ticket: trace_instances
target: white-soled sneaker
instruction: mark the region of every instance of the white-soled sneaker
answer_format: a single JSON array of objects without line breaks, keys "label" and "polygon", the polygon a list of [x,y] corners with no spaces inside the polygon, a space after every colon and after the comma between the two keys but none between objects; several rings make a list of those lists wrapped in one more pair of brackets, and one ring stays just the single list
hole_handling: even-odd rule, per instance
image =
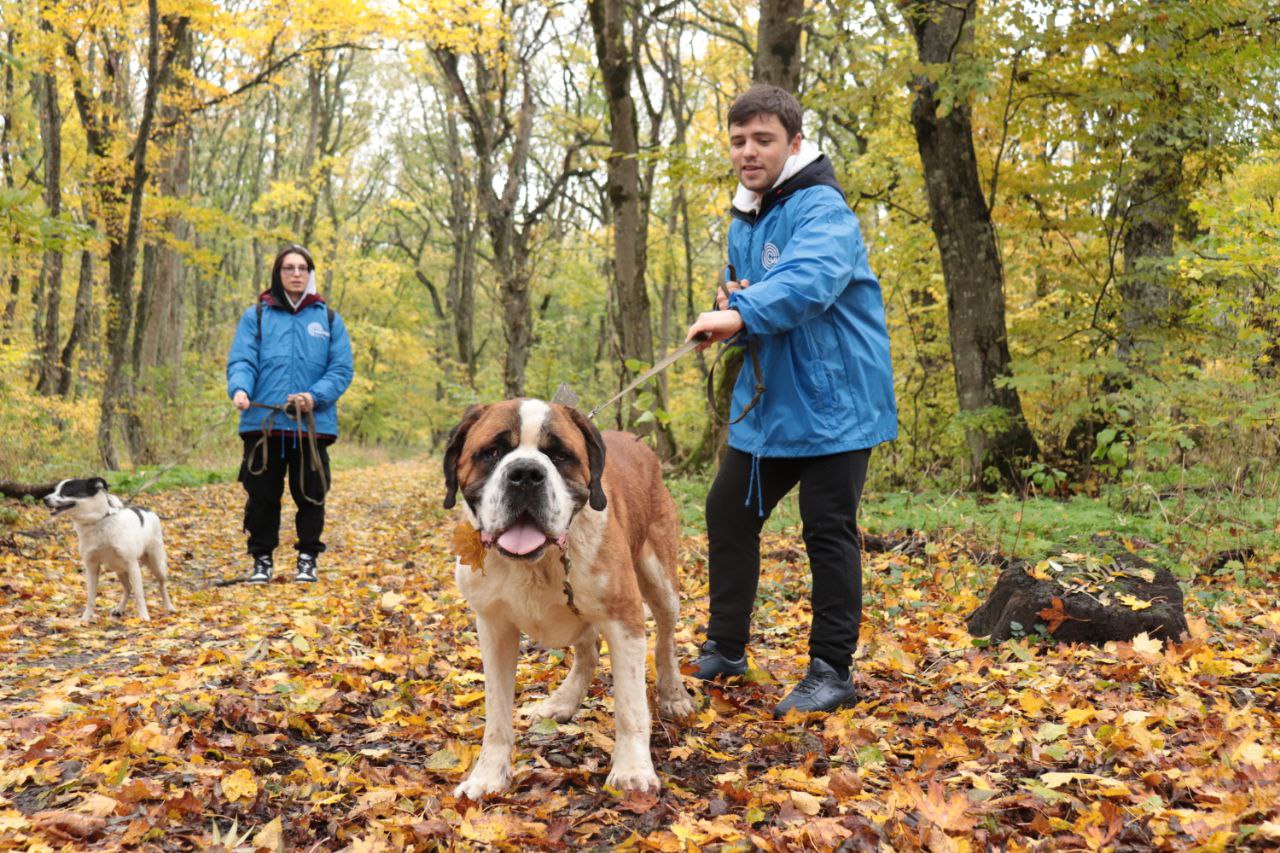
[{"label": "white-soled sneaker", "polygon": [[317,558],[314,554],[300,553],[298,556],[294,581],[305,583],[314,583],[318,581],[317,570],[318,572]]},{"label": "white-soled sneaker", "polygon": [[253,584],[265,584],[270,582],[273,571],[273,559],[272,554],[263,554],[255,555],[251,573],[248,579],[248,583]]}]

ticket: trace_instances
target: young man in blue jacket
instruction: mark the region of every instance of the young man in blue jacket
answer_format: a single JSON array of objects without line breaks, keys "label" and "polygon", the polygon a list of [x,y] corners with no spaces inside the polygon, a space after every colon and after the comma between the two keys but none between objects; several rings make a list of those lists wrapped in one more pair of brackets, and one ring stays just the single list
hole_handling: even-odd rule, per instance
[{"label": "young man in blue jacket", "polygon": [[778,501],[798,484],[803,533],[813,581],[808,673],[773,711],[826,712],[857,701],[850,670],[858,640],[861,611],[861,570],[856,514],[872,447],[897,437],[897,418],[884,308],[878,281],[871,271],[856,217],[847,205],[829,160],[801,136],[801,106],[791,94],[774,86],[755,85],[733,102],[728,114],[730,157],[740,183],[734,200],[728,242],[729,269],[739,274],[718,297],[716,310],[701,314],[688,333],[749,348],[732,399],[728,448],[707,498],[706,517],[709,543],[710,617],[695,676],[705,679],[745,673],[751,613],[759,580],[759,530]]},{"label": "young man in blue jacket", "polygon": [[[338,436],[337,401],[353,380],[353,361],[350,340],[341,316],[328,307],[315,288],[315,266],[307,249],[291,244],[280,251],[273,262],[271,285],[241,317],[227,361],[227,393],[241,412],[239,430],[245,449],[239,476],[247,495],[244,523],[253,564],[248,582],[263,585],[272,579],[274,550],[278,543],[283,488],[286,477],[296,506],[297,558],[295,582],[316,582],[325,516],[323,484],[328,483],[330,471],[327,448]],[[299,421],[306,412],[314,419],[319,471],[307,445],[297,440]],[[286,413],[250,407],[250,401],[288,408]]]}]

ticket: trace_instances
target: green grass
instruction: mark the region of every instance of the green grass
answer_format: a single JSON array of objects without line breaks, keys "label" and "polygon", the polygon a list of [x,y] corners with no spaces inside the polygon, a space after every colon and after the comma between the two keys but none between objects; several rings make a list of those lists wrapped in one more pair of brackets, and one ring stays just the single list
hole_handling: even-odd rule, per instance
[{"label": "green grass", "polygon": [[128,471],[109,472],[105,477],[109,484],[112,492],[121,495],[131,494],[140,486],[147,484],[144,493],[216,483],[230,482],[236,478],[238,467],[205,467],[186,465],[179,465],[164,471],[164,466],[150,466]]},{"label": "green grass", "polygon": [[[1280,536],[1276,527],[1280,502],[1280,493],[1271,490],[1240,494],[1228,488],[1156,488],[1145,485],[1105,486],[1098,497],[1076,495],[1064,500],[1003,494],[989,495],[963,492],[915,491],[866,492],[860,508],[860,526],[870,533],[884,534],[911,528],[937,538],[961,533],[981,545],[1015,557],[1038,559],[1060,553],[1096,551],[1090,540],[1096,535],[1150,542],[1162,562],[1172,566],[1191,564],[1214,552],[1250,547],[1263,551],[1280,551]],[[703,508],[710,475],[705,478],[681,478],[668,481],[678,506],[685,535],[705,532]],[[797,499],[794,491],[781,502],[764,529],[800,532]]]}]

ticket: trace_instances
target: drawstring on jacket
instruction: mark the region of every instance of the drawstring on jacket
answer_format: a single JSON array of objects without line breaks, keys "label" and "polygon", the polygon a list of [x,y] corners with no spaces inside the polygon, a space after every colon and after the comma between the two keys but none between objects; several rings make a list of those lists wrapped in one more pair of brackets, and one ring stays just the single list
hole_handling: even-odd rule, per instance
[{"label": "drawstring on jacket", "polygon": [[760,472],[760,457],[757,453],[753,453],[751,459],[751,465],[747,496],[744,502],[744,506],[750,506],[753,490],[756,496],[758,516],[764,518],[763,505],[762,482]]}]

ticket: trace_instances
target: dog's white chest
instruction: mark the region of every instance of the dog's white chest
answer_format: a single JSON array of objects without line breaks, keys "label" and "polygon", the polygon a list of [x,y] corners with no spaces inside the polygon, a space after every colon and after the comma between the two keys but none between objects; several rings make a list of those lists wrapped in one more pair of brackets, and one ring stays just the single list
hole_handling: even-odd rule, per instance
[{"label": "dog's white chest", "polygon": [[483,574],[459,563],[455,574],[459,588],[477,613],[488,616],[503,616],[518,627],[520,631],[542,645],[550,647],[563,647],[572,644],[589,624],[569,608],[563,584],[563,570],[559,561],[555,560],[530,566],[499,561],[487,566]]}]

